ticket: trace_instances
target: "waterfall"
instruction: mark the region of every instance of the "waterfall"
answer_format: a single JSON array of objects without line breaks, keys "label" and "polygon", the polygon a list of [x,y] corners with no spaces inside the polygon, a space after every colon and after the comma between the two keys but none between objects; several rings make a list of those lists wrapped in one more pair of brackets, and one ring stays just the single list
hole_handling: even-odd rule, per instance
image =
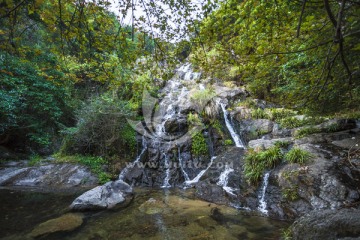
[{"label": "waterfall", "polygon": [[186,181],[190,181],[190,179],[188,175],[184,169],[183,163],[182,161],[181,154],[180,145],[178,148],[178,155],[180,168],[184,176],[185,180]]},{"label": "waterfall", "polygon": [[225,170],[220,174],[219,179],[217,183],[217,185],[222,187],[227,193],[231,195],[235,196],[237,195],[233,192],[237,190],[238,189],[234,189],[228,186],[227,187],[228,182],[229,174],[235,171],[231,167],[227,165],[225,167]]},{"label": "waterfall", "polygon": [[235,131],[228,118],[228,113],[225,107],[225,104],[221,103],[220,104],[221,108],[223,112],[225,122],[226,126],[230,133],[233,140],[234,140],[236,147],[243,148],[245,149],[245,146],[239,136]]},{"label": "waterfall", "polygon": [[142,150],[140,154],[137,157],[134,162],[128,165],[123,169],[119,175],[118,179],[124,181],[124,179],[129,170],[133,168],[141,159],[146,151],[147,147],[147,143],[145,138],[143,135],[142,140]]},{"label": "waterfall", "polygon": [[162,184],[161,188],[168,188],[172,186],[169,184],[170,176],[171,178],[170,173],[170,165],[168,156],[164,153],[165,160],[166,174],[165,178],[164,179],[163,186]]},{"label": "waterfall", "polygon": [[211,166],[213,162],[213,160],[217,157],[215,156],[213,157],[212,157],[210,162],[206,169],[203,170],[199,172],[199,173],[194,179],[185,181],[186,186],[187,185],[190,185],[198,182],[200,179]]},{"label": "waterfall", "polygon": [[266,172],[263,178],[263,181],[261,186],[261,190],[259,196],[259,205],[258,210],[264,214],[268,215],[266,199],[266,192],[269,180],[270,172]]}]

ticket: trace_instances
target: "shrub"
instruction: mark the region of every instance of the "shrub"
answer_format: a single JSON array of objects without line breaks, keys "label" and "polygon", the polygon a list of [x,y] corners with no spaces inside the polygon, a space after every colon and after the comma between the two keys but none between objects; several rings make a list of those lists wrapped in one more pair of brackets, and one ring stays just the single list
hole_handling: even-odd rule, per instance
[{"label": "shrub", "polygon": [[313,127],[315,126],[311,126],[309,127],[305,127],[296,131],[295,133],[295,137],[297,138],[301,138],[311,134],[318,133],[320,133],[322,130],[319,128]]},{"label": "shrub", "polygon": [[277,120],[281,127],[286,128],[294,128],[303,126],[308,125],[312,125],[321,123],[325,119],[318,117],[307,117],[303,119],[299,119],[295,117],[287,117],[285,118]]},{"label": "shrub", "polygon": [[126,118],[131,117],[132,115],[130,108],[126,102],[115,98],[108,94],[105,94],[100,97],[95,98],[85,105],[77,113],[77,124],[75,128],[69,128],[64,131],[65,137],[61,151],[64,154],[77,154],[102,156],[125,155],[132,157],[135,152],[136,142],[136,133],[127,122]]},{"label": "shrub", "polygon": [[246,155],[245,158],[244,173],[249,182],[253,183],[257,183],[261,177],[264,171],[269,168],[273,168],[282,160],[283,156],[283,155],[280,148],[276,146],[275,146],[266,150],[257,152],[253,150],[249,150]]},{"label": "shrub", "polygon": [[312,158],[312,155],[308,152],[299,148],[295,147],[290,150],[290,151],[285,154],[285,160],[291,163],[296,163],[303,164]]},{"label": "shrub", "polygon": [[228,146],[229,145],[233,145],[233,141],[231,139],[228,139],[224,140],[224,145]]},{"label": "shrub", "polygon": [[257,109],[252,111],[251,114],[252,118],[259,119],[267,119],[269,117],[267,113],[262,109],[261,108],[257,108]]},{"label": "shrub", "polygon": [[197,132],[192,138],[192,143],[191,150],[193,154],[197,157],[208,154],[208,149],[206,141],[204,137],[201,132]]},{"label": "shrub", "polygon": [[287,148],[291,143],[292,142],[286,141],[277,141],[273,144],[276,146],[280,148]]},{"label": "shrub", "polygon": [[42,158],[40,155],[36,154],[32,155],[31,154],[28,165],[30,166],[34,166],[39,164],[41,162]]},{"label": "shrub", "polygon": [[294,116],[298,113],[297,112],[289,109],[279,108],[271,108],[267,110],[271,120],[275,120],[282,119],[288,117]]},{"label": "shrub", "polygon": [[285,188],[282,190],[282,194],[284,198],[290,201],[294,201],[298,199],[299,198],[298,191],[298,187],[296,186],[291,186],[293,187]]}]

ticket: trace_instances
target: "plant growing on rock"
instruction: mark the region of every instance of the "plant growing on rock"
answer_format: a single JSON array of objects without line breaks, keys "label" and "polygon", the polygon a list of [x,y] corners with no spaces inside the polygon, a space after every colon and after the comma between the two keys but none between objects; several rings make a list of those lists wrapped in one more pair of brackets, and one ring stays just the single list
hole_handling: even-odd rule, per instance
[{"label": "plant growing on rock", "polygon": [[296,186],[290,186],[292,187],[285,188],[282,190],[282,194],[284,198],[290,201],[294,201],[298,199],[299,199],[298,191],[298,187]]},{"label": "plant growing on rock", "polygon": [[305,127],[300,129],[296,131],[294,135],[295,135],[295,138],[302,138],[311,134],[318,133],[320,133],[322,130],[319,128],[317,128],[313,126],[308,126],[310,127]]},{"label": "plant growing on rock", "polygon": [[252,118],[259,119],[265,119],[269,118],[268,114],[262,109],[261,108],[257,108],[257,109],[252,111],[251,114]]},{"label": "plant growing on rock", "polygon": [[286,153],[284,157],[286,161],[287,161],[291,163],[296,163],[303,164],[310,160],[313,156],[308,152],[297,147],[295,147],[290,150],[290,151]]},{"label": "plant growing on rock", "polygon": [[282,161],[283,155],[280,148],[276,146],[275,146],[263,151],[261,151],[249,150],[246,155],[245,158],[244,172],[246,177],[250,183],[257,183],[260,179],[264,171],[267,169],[276,167],[276,165]]},{"label": "plant growing on rock", "polygon": [[192,138],[192,143],[191,148],[192,154],[193,154],[197,157],[201,156],[209,154],[208,153],[208,149],[206,141],[204,137],[201,132],[197,132]]},{"label": "plant growing on rock", "polygon": [[271,109],[267,109],[268,114],[271,120],[276,120],[294,116],[298,113],[297,112],[289,109],[281,108],[269,108]]},{"label": "plant growing on rock", "polygon": [[229,146],[229,145],[233,145],[233,141],[231,139],[228,139],[224,140],[224,145]]}]

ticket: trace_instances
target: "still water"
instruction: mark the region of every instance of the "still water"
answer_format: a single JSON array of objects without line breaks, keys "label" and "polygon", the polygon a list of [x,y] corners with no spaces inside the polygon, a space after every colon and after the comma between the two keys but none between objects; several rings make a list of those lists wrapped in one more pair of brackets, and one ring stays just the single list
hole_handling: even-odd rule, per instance
[{"label": "still water", "polygon": [[[46,235],[36,239],[53,239],[100,240],[107,239],[111,240],[124,239],[174,239],[179,240],[183,239],[202,240],[212,239],[216,240],[221,239],[280,239],[282,230],[288,227],[289,223],[256,216],[249,212],[239,211],[233,208],[213,204],[195,199],[193,190],[169,190],[137,189],[134,200],[126,208],[92,213],[85,213],[82,226],[73,231]],[[33,239],[28,235],[37,225],[50,219],[56,218],[68,212],[68,207],[72,201],[80,193],[41,193],[37,192],[1,189],[0,194],[0,239]]]}]

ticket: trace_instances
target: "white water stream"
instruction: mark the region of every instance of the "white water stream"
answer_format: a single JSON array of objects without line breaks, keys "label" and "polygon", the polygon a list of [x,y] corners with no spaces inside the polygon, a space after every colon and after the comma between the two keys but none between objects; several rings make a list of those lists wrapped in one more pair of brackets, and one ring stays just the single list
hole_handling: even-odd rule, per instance
[{"label": "white water stream", "polygon": [[226,108],[225,104],[221,103],[220,104],[221,108],[223,112],[225,122],[226,126],[229,131],[232,138],[236,146],[237,147],[245,149],[245,146],[240,137],[236,132],[233,127],[229,119],[228,120],[228,115],[229,115],[226,109]]}]

